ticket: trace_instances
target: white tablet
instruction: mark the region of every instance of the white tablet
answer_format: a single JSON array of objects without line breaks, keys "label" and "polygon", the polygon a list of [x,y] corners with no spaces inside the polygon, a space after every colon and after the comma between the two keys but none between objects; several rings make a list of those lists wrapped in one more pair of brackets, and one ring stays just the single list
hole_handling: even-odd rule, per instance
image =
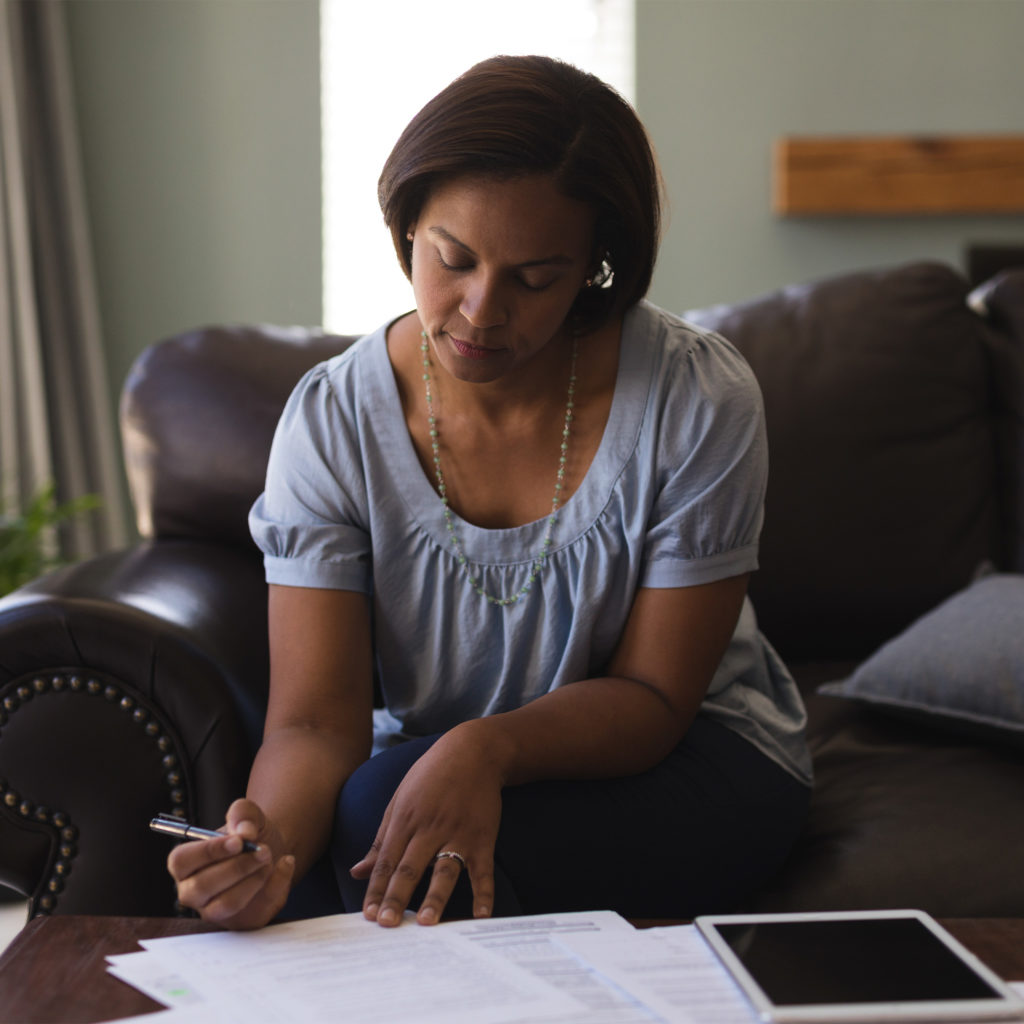
[{"label": "white tablet", "polygon": [[697,917],[695,924],[763,1020],[782,1022],[817,1022],[990,1020],[1024,1018],[1024,1001],[925,912],[910,910],[888,911],[738,915]]}]

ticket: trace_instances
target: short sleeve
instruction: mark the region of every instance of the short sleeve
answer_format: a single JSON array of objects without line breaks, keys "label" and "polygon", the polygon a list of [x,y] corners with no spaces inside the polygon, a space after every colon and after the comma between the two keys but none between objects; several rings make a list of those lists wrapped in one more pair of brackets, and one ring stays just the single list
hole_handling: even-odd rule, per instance
[{"label": "short sleeve", "polygon": [[347,353],[308,372],[294,389],[279,420],[270,452],[265,488],[249,513],[251,536],[263,553],[267,582],[275,584],[368,592],[372,589],[371,547],[367,513],[367,493],[362,458],[353,369]]},{"label": "short sleeve", "polygon": [[763,403],[755,377],[743,357],[718,334],[690,331],[686,349],[672,357],[661,375],[657,469],[659,485],[646,536],[641,586],[658,588],[698,585],[756,570],[768,465]]}]

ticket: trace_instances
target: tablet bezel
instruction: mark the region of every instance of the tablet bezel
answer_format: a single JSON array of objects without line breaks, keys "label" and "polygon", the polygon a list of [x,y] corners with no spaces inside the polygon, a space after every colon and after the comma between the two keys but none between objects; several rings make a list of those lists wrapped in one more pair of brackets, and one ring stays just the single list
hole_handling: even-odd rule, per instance
[{"label": "tablet bezel", "polygon": [[[713,915],[697,916],[695,926],[762,1019],[787,1024],[804,1024],[808,1022],[910,1021],[1008,1020],[1024,1018],[1024,1001],[1001,979],[960,943],[930,915],[920,910],[895,909],[893,910]],[[954,1000],[813,1004],[777,1004],[770,999],[718,930],[718,925],[740,925],[779,922],[868,920],[914,919],[922,924],[972,971],[997,993],[995,998]]]}]

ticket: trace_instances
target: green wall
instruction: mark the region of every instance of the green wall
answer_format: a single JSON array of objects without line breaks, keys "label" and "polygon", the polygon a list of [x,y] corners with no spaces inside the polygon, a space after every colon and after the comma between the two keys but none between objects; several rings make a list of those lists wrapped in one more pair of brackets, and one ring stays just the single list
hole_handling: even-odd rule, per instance
[{"label": "green wall", "polygon": [[318,323],[321,317],[319,85],[318,2],[314,0],[69,0],[65,6],[112,392],[118,394],[131,361],[148,343],[199,324],[233,322]]},{"label": "green wall", "polygon": [[[651,298],[672,309],[742,299],[772,287],[836,271],[926,257],[960,263],[968,241],[1024,242],[1024,217],[781,219],[770,212],[770,148],[777,135],[805,133],[995,133],[1024,131],[1024,0],[637,0],[637,104],[658,148],[670,194],[670,220]],[[145,345],[168,334],[207,322],[250,321],[313,324],[321,319],[318,0],[65,0],[112,389],[116,395],[133,358]]]},{"label": "green wall", "polygon": [[980,242],[1024,244],[1024,216],[780,219],[770,209],[771,143],[786,134],[975,134],[1024,132],[1024,2],[1020,0],[637,0],[637,106],[658,148],[671,200],[671,217],[651,298],[673,310],[745,298],[786,283],[860,267],[931,257],[962,266],[966,244]]}]

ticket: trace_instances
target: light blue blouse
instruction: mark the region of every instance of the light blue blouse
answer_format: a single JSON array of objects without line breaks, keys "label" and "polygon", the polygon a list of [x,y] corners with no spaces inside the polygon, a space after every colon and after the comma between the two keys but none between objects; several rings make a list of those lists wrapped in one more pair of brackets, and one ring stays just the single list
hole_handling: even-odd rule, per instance
[{"label": "light blue blouse", "polygon": [[[375,746],[447,729],[464,720],[514,709],[560,685],[601,674],[617,645],[638,587],[669,588],[705,583],[755,570],[767,469],[767,452],[760,392],[749,366],[727,341],[643,302],[626,312],[617,381],[604,437],[583,482],[560,510],[546,564],[524,600],[506,607],[492,606],[474,591],[450,544],[440,501],[412,446],[387,350],[386,325],[304,376],[285,407],[272,445],[265,489],[250,513],[251,532],[264,554],[267,580],[274,584],[354,590],[371,595],[375,663],[386,707],[375,714]],[[741,734],[799,779],[810,780],[810,763],[804,740],[804,711],[795,684],[756,626],[753,610],[748,601],[701,710]],[[543,543],[547,518],[512,529],[478,528],[452,513],[462,548],[488,593],[511,596],[526,582]]]}]

